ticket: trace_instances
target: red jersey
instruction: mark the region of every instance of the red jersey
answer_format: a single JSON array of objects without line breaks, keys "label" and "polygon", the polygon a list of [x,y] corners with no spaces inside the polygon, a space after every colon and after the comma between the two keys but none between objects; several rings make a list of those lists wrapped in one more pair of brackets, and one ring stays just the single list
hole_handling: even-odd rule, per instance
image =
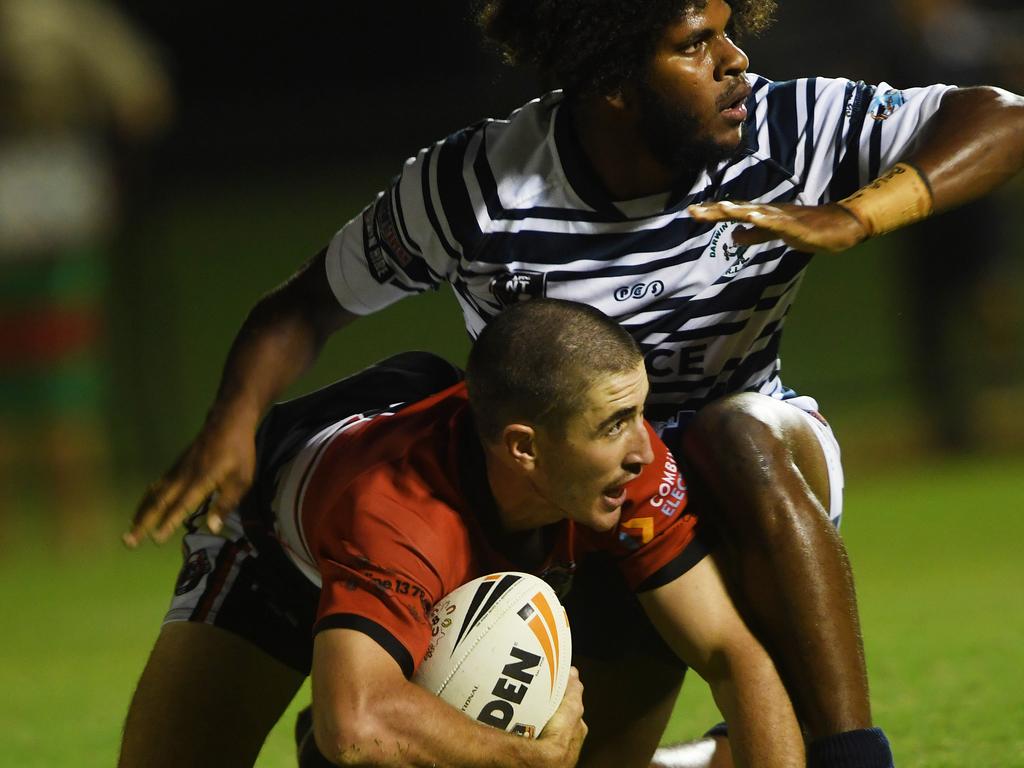
[{"label": "red jersey", "polygon": [[295,564],[322,589],[315,632],[330,627],[347,627],[366,632],[393,655],[409,676],[419,664],[430,640],[429,611],[436,600],[475,577],[499,570],[531,571],[559,587],[567,585],[580,556],[595,551],[608,553],[633,590],[650,589],[673,580],[701,559],[706,551],[695,535],[696,517],[688,513],[686,483],[671,452],[647,424],[655,459],[628,488],[617,527],[602,534],[567,520],[528,532],[504,533],[487,480],[484,453],[476,434],[464,384],[458,384],[395,413],[350,417],[317,433],[281,472],[274,504],[278,537]]}]

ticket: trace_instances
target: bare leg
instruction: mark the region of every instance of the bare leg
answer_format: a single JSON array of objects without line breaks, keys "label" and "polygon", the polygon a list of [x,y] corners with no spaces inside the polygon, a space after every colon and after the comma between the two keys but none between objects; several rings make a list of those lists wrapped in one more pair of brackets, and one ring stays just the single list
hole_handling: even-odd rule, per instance
[{"label": "bare leg", "polygon": [[867,679],[853,582],[845,549],[826,513],[829,495],[829,482],[822,450],[810,426],[795,408],[762,395],[747,393],[723,398],[702,410],[684,437],[684,454],[713,499],[729,561],[728,572],[736,592],[735,598],[747,622],[772,655],[810,740],[871,726]]},{"label": "bare leg", "polygon": [[266,737],[306,677],[278,661],[236,635],[210,625],[176,621],[163,627],[135,692],[126,721],[119,763],[120,768],[178,768],[182,767],[241,768],[253,765]]}]

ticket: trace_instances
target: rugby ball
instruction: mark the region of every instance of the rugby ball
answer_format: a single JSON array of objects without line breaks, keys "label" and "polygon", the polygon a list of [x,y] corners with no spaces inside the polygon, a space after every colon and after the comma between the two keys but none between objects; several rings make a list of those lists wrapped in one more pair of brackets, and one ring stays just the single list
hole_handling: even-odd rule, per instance
[{"label": "rugby ball", "polygon": [[479,722],[519,735],[536,738],[563,699],[572,659],[570,631],[565,611],[551,587],[537,577],[525,573],[501,572],[475,579],[449,593],[434,606],[430,616],[432,638],[424,658],[412,680]]}]

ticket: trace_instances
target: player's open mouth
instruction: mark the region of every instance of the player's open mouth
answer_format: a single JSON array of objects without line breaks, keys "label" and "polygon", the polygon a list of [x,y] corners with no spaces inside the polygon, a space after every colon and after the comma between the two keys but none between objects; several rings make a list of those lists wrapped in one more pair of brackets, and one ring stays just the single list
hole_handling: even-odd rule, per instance
[{"label": "player's open mouth", "polygon": [[742,122],[746,120],[747,116],[747,112],[746,101],[752,91],[749,85],[744,85],[729,97],[727,102],[720,109],[721,114],[727,119]]},{"label": "player's open mouth", "polygon": [[626,489],[625,485],[618,485],[609,487],[603,490],[603,496],[604,500],[609,507],[614,508],[622,505],[625,500],[626,494]]}]

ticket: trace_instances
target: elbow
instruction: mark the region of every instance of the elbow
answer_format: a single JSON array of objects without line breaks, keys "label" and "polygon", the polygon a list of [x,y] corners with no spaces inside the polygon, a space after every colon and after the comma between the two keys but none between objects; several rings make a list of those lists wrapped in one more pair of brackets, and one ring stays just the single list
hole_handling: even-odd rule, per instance
[{"label": "elbow", "polygon": [[1024,111],[1024,97],[999,87],[993,86],[972,86],[957,88],[947,92],[943,98],[942,105],[964,105],[962,108],[987,111],[994,108],[1007,110],[1013,113]]},{"label": "elbow", "polygon": [[318,717],[314,715],[314,738],[319,751],[331,764],[348,768],[369,768],[382,764],[380,750],[383,734],[372,713],[360,713],[349,711],[343,714],[336,710]]},{"label": "elbow", "polygon": [[1018,158],[1024,161],[1024,97],[1002,88],[991,86],[976,86],[955,89],[947,93],[942,102],[942,107],[951,109],[957,120],[966,124],[979,126],[988,142],[1003,144],[1017,151]]}]

